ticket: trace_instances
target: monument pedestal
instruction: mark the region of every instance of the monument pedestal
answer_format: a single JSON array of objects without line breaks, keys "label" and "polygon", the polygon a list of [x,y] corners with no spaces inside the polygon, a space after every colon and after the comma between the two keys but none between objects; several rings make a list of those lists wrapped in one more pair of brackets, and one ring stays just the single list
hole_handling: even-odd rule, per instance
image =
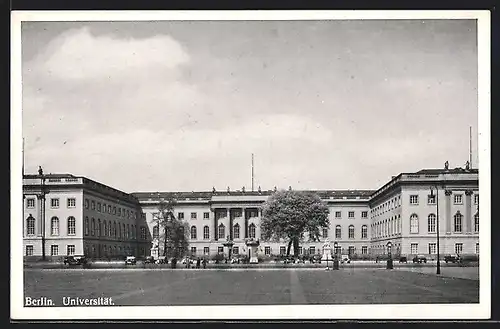
[{"label": "monument pedestal", "polygon": [[322,262],[325,261],[327,265],[326,270],[329,270],[330,268],[329,266],[331,261],[333,264],[332,249],[328,239],[327,239],[324,244],[323,247],[323,254],[321,260]]},{"label": "monument pedestal", "polygon": [[257,264],[258,262],[258,249],[260,244],[258,240],[256,240],[250,239],[246,241],[246,244],[248,248],[249,256],[249,263],[252,264]]}]

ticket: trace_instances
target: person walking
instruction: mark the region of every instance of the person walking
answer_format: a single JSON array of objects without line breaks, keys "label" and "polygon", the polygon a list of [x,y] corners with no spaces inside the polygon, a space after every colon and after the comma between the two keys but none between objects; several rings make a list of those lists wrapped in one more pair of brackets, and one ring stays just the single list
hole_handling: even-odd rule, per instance
[{"label": "person walking", "polygon": [[206,269],[207,261],[205,257],[203,260],[203,268]]},{"label": "person walking", "polygon": [[199,257],[198,256],[196,264],[196,268],[199,269],[200,267],[200,263],[201,261]]}]

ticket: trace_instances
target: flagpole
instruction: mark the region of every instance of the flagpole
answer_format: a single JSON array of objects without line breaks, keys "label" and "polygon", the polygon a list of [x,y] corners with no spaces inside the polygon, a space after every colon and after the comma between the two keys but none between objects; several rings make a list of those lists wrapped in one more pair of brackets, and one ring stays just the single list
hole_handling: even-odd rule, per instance
[{"label": "flagpole", "polygon": [[471,170],[472,168],[472,127],[470,126],[469,132],[470,130],[469,139],[469,163]]},{"label": "flagpole", "polygon": [[252,156],[251,173],[251,178],[252,180],[251,185],[251,189],[253,193],[254,189],[254,155],[252,152]]}]

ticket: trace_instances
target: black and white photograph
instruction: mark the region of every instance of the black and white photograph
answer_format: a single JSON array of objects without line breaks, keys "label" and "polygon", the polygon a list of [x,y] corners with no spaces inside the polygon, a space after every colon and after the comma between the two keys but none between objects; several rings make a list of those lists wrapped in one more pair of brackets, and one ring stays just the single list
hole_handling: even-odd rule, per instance
[{"label": "black and white photograph", "polygon": [[11,317],[15,319],[422,319],[482,319],[490,317],[490,196],[489,13],[485,11],[370,11],[223,12],[21,12],[12,12],[11,290]]}]

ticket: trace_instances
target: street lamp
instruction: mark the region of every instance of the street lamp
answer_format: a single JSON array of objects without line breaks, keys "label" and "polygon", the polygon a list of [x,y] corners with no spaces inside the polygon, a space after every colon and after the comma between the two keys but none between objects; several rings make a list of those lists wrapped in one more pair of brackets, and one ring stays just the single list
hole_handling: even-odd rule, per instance
[{"label": "street lamp", "polygon": [[338,257],[337,252],[338,254],[338,243],[336,240],[334,243],[334,255],[333,270],[338,270],[339,268],[339,264]]},{"label": "street lamp", "polygon": [[392,248],[392,243],[390,240],[387,244],[387,248],[388,256],[387,265],[386,269],[393,269],[393,264],[391,248]]},{"label": "street lamp", "polygon": [[[439,234],[439,221],[440,223],[439,216],[439,200],[438,189],[437,185],[433,187],[436,189],[436,226],[437,242],[436,247],[437,245],[437,258],[436,273],[439,274],[441,273],[440,266],[440,248],[439,241],[440,243]],[[434,190],[431,186],[430,190],[431,192],[431,198],[434,198]]]}]

